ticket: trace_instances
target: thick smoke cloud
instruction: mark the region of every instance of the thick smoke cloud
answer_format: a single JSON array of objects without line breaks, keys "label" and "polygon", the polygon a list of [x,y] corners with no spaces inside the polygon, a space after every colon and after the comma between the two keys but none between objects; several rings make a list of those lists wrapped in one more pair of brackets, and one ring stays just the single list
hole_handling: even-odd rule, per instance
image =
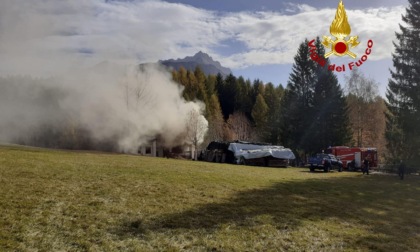
[{"label": "thick smoke cloud", "polygon": [[[139,145],[144,144],[158,136],[167,146],[171,146],[183,143],[183,139],[178,138],[185,132],[188,113],[192,110],[203,111],[203,105],[197,102],[186,102],[182,97],[182,88],[171,80],[170,74],[164,69],[156,65],[149,65],[125,67],[104,63],[91,69],[49,79],[34,79],[30,77],[6,77],[0,78],[0,141],[7,142],[13,142],[50,147],[117,150],[129,152],[136,152]],[[98,145],[105,144],[107,148]]]},{"label": "thick smoke cloud", "polygon": [[[3,0],[0,10],[0,117],[0,141],[61,148],[115,150],[129,152],[136,152],[139,145],[146,143],[158,136],[166,146],[171,146],[183,143],[182,135],[185,131],[187,116],[191,110],[203,111],[203,104],[195,102],[187,102],[182,97],[182,88],[172,80],[169,72],[160,66],[153,64],[139,66],[136,53],[129,43],[125,48],[124,41],[119,41],[118,48],[109,48],[112,53],[108,53],[101,43],[101,36],[94,42],[91,36],[85,45],[80,37],[94,27],[84,27],[78,21],[78,16],[97,15],[88,1],[35,1]],[[86,13],[79,13],[80,4],[86,4]]]}]

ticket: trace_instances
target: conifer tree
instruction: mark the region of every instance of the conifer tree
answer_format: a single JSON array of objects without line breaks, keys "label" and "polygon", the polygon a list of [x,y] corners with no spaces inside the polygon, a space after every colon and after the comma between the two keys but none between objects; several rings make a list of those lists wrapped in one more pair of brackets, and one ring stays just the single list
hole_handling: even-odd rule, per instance
[{"label": "conifer tree", "polygon": [[[295,60],[283,102],[282,115],[282,140],[285,145],[289,145],[296,150],[308,153],[314,153],[326,148],[331,145],[342,145],[347,144],[351,136],[348,124],[348,120],[347,107],[343,92],[333,72],[328,70],[328,63],[322,66],[310,58],[310,50],[306,39],[299,47]],[[325,51],[318,37],[314,42],[317,50],[318,55],[323,55]]]},{"label": "conifer tree", "polygon": [[267,129],[266,133],[263,138],[263,141],[269,143],[274,144],[278,144],[279,140],[279,125],[280,107],[281,93],[278,88],[277,90],[272,83],[267,83],[265,86],[264,99],[268,107],[267,122],[266,129]]},{"label": "conifer tree", "polygon": [[[313,122],[311,125],[311,140],[307,146],[307,149],[311,152],[317,152],[330,146],[345,145],[351,141],[351,133],[349,125],[348,110],[346,100],[341,87],[338,82],[336,75],[332,71],[328,70],[327,64],[323,67],[317,64],[315,72],[316,79],[314,92],[312,113],[313,117]],[[325,55],[325,50],[318,38],[315,43],[319,55]],[[326,62],[329,63],[328,59]]]},{"label": "conifer tree", "polygon": [[[231,74],[225,78],[225,79],[221,87],[219,86],[218,87],[218,91],[220,102],[221,108],[225,119],[226,119],[230,116],[228,115],[233,114],[233,113],[235,109],[235,101],[236,81],[236,77]],[[219,83],[215,84],[219,85]]]},{"label": "conifer tree", "polygon": [[285,97],[282,102],[282,117],[281,121],[282,129],[282,140],[283,144],[296,150],[304,148],[303,144],[309,140],[309,135],[307,130],[310,126],[312,122],[312,118],[307,118],[311,115],[311,111],[313,107],[313,99],[315,84],[315,75],[316,63],[310,59],[310,53],[307,39],[299,46],[296,56],[294,58],[295,63],[293,65],[286,90]]},{"label": "conifer tree", "polygon": [[252,104],[255,104],[258,94],[264,95],[264,85],[262,81],[258,79],[255,79],[253,82],[252,88],[251,88],[250,92]]},{"label": "conifer tree", "polygon": [[235,98],[235,111],[245,112],[245,108],[246,100],[249,99],[249,93],[247,92],[244,78],[241,76],[240,75],[237,79],[236,85]]},{"label": "conifer tree", "polygon": [[401,18],[406,25],[400,25],[401,32],[396,32],[397,43],[394,43],[395,49],[393,56],[393,62],[394,68],[391,72],[391,78],[389,82],[386,96],[388,101],[387,106],[389,110],[389,114],[387,114],[387,127],[386,131],[387,147],[392,159],[403,159],[410,164],[418,164],[420,161],[420,67],[420,2],[417,0],[409,0],[409,5],[406,10],[406,14]]}]

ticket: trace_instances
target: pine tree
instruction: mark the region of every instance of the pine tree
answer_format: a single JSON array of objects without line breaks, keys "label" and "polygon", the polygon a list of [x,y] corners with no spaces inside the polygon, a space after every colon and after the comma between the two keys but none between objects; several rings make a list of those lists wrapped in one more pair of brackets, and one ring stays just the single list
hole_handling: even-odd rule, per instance
[{"label": "pine tree", "polygon": [[[342,145],[348,143],[351,135],[348,125],[348,120],[347,107],[343,92],[333,72],[328,70],[328,64],[321,66],[310,58],[310,53],[307,40],[300,45],[297,53],[283,102],[282,115],[282,141],[300,152],[300,150],[306,153],[312,153],[321,151],[331,145]],[[325,51],[318,37],[315,43],[318,55],[323,55]]]},{"label": "pine tree", "polygon": [[235,99],[235,103],[234,108],[235,106],[235,111],[245,112],[245,107],[246,99],[250,98],[249,97],[249,95],[247,92],[244,78],[241,76],[240,75],[237,79],[236,86]]},{"label": "pine tree", "polygon": [[281,117],[282,133],[281,137],[283,145],[290,147],[296,150],[304,148],[304,144],[308,141],[308,129],[312,121],[311,112],[313,105],[313,97],[315,85],[315,75],[316,63],[310,59],[310,53],[307,39],[299,46],[296,56],[294,58],[295,63],[293,65],[285,94],[285,97],[282,102],[282,119]]},{"label": "pine tree", "polygon": [[267,122],[267,126],[266,124],[267,131],[263,139],[264,142],[275,144],[279,144],[279,138],[280,130],[279,132],[280,109],[281,91],[279,92],[280,89],[276,89],[272,83],[268,83],[265,85],[264,98],[268,107]]},{"label": "pine tree", "polygon": [[236,77],[231,74],[225,78],[225,79],[221,87],[219,86],[218,85],[218,90],[221,108],[225,119],[226,119],[230,116],[228,115],[233,114],[233,113],[235,109],[235,104],[236,82]]},{"label": "pine tree", "polygon": [[[307,148],[310,152],[317,152],[330,146],[344,145],[350,142],[351,138],[351,133],[349,125],[348,112],[347,104],[341,87],[338,82],[336,75],[332,71],[328,70],[327,66],[322,67],[317,64],[315,74],[316,78],[313,102],[313,122],[311,126],[312,130],[311,139]],[[324,55],[325,51],[319,39],[317,39],[315,43],[319,55]]]},{"label": "pine tree", "polygon": [[401,18],[406,25],[400,25],[401,32],[397,32],[396,37],[399,43],[394,43],[395,49],[393,56],[393,60],[394,70],[391,70],[391,78],[389,82],[386,96],[388,101],[387,105],[389,112],[387,115],[387,127],[386,131],[387,147],[391,155],[391,159],[404,159],[409,163],[415,164],[420,162],[420,64],[420,2],[417,0],[409,0],[409,5],[406,10],[406,14]]},{"label": "pine tree", "polygon": [[258,94],[264,95],[264,85],[262,81],[258,79],[255,79],[253,82],[252,88],[251,88],[250,92],[252,104],[255,104]]}]

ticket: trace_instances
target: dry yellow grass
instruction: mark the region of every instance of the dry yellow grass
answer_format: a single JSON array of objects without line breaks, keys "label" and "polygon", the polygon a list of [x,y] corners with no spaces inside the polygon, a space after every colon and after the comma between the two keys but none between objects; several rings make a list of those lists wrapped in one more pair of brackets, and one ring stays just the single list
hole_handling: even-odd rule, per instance
[{"label": "dry yellow grass", "polygon": [[358,173],[309,173],[308,169],[251,167],[124,155],[96,153],[58,151],[10,146],[1,146],[0,154],[0,251],[215,251],[420,251],[420,178],[411,175],[404,181],[397,180],[397,176],[377,175],[362,176]]}]

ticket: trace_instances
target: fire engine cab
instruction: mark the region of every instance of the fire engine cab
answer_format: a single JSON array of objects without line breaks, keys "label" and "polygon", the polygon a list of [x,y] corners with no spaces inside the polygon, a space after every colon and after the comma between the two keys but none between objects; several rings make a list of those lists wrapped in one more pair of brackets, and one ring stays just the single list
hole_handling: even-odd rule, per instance
[{"label": "fire engine cab", "polygon": [[343,168],[350,170],[358,170],[362,168],[365,157],[369,162],[369,167],[377,167],[378,163],[377,148],[348,147],[346,146],[334,146],[328,148],[326,152],[334,155],[341,160],[343,164]]}]

